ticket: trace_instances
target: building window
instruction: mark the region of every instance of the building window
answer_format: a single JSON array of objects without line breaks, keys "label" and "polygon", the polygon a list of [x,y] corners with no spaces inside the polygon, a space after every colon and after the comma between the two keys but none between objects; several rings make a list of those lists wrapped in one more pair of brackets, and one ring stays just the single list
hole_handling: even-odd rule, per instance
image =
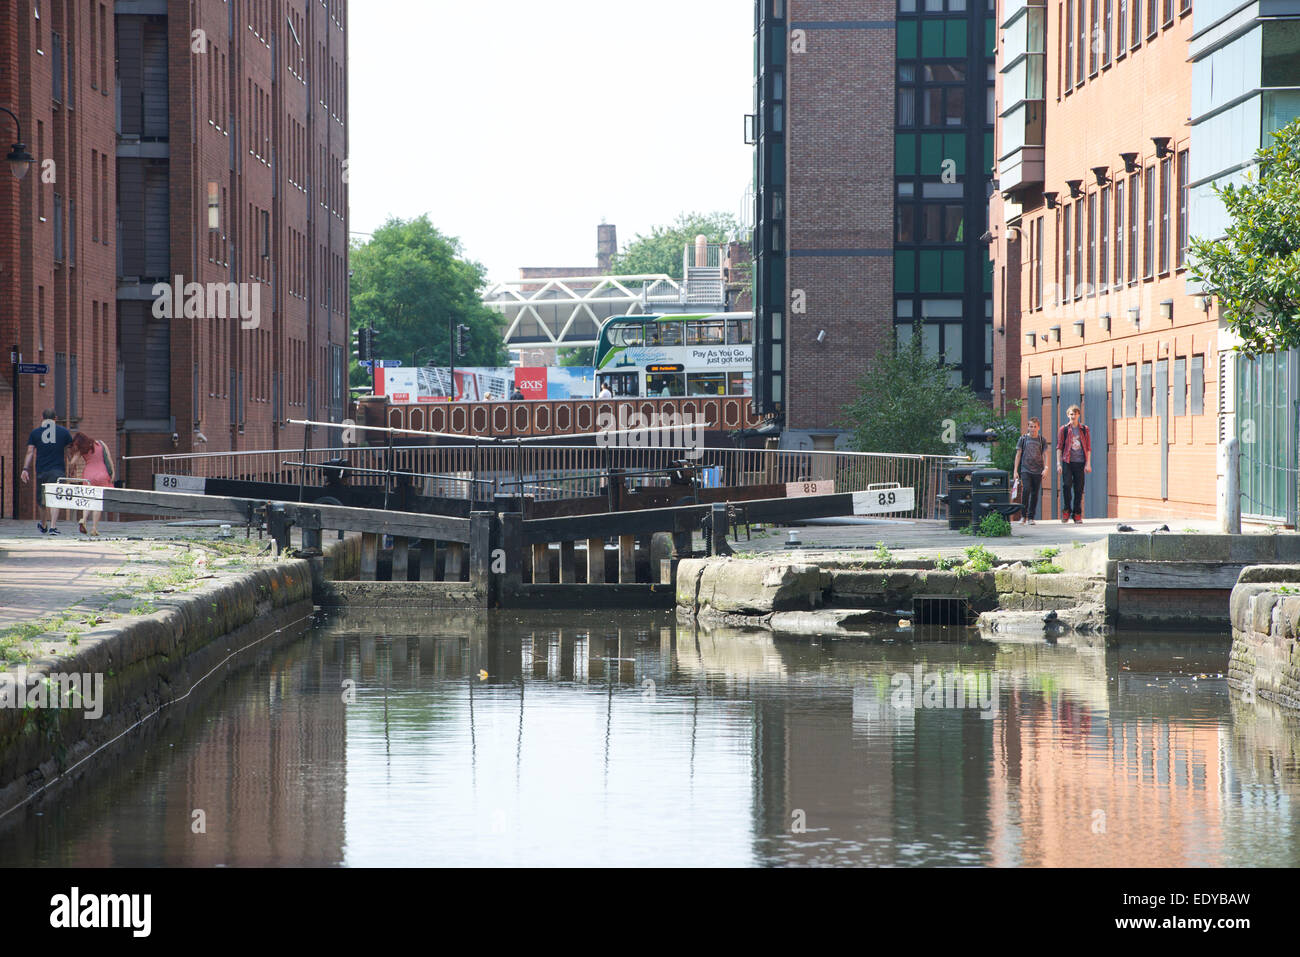
[{"label": "building window", "polygon": [[53,197],[54,260],[61,263],[64,259],[64,231],[63,208],[63,196],[56,192]]},{"label": "building window", "polygon": [[1097,193],[1090,193],[1087,198],[1087,218],[1086,288],[1085,295],[1093,296],[1096,290],[1097,276],[1096,272],[1097,256]]},{"label": "building window", "polygon": [[1073,19],[1074,15],[1074,0],[1065,0],[1065,64],[1064,68],[1065,76],[1064,84],[1066,93],[1070,92],[1073,87],[1074,35]]},{"label": "building window", "polygon": [[1186,267],[1187,251],[1189,240],[1189,213],[1188,204],[1189,200],[1188,171],[1189,153],[1187,149],[1179,152],[1177,160],[1178,192],[1178,225],[1176,263],[1177,268],[1182,269]]},{"label": "building window", "polygon": [[1113,284],[1118,287],[1124,282],[1124,260],[1125,250],[1124,237],[1125,181],[1121,178],[1117,178],[1115,182],[1114,267]]},{"label": "building window", "polygon": [[1082,298],[1083,294],[1084,274],[1084,216],[1085,208],[1083,199],[1074,203],[1075,211],[1074,242],[1074,263],[1073,267],[1076,285],[1074,292],[1074,298]]},{"label": "building window", "polygon": [[1044,280],[1044,274],[1043,263],[1045,247],[1043,224],[1043,219],[1039,218],[1036,222],[1036,307],[1039,311],[1043,308]]},{"label": "building window", "polygon": [[1071,265],[1071,216],[1072,206],[1068,204],[1063,207],[1062,224],[1062,240],[1059,246],[1062,252],[1062,272],[1063,282],[1062,301],[1071,300],[1073,288],[1071,280],[1072,276]]},{"label": "building window", "polygon": [[1142,278],[1147,279],[1151,278],[1154,273],[1155,258],[1154,254],[1155,232],[1155,166],[1148,166],[1144,172],[1143,194],[1145,221],[1145,227],[1143,239],[1143,269]]},{"label": "building window", "polygon": [[1169,253],[1171,238],[1171,221],[1172,161],[1167,158],[1161,162],[1160,181],[1160,201],[1159,272],[1163,274],[1169,272]]},{"label": "building window", "polygon": [[1127,50],[1126,37],[1126,26],[1129,0],[1117,0],[1118,4],[1115,25],[1115,50],[1114,55],[1116,60],[1123,58]]},{"label": "building window", "polygon": [[1114,0],[1103,0],[1104,8],[1104,16],[1101,40],[1101,60],[1103,68],[1110,65],[1113,33],[1113,12]]},{"label": "building window", "polygon": [[1186,371],[1186,359],[1182,357],[1175,357],[1173,365],[1173,406],[1172,415],[1179,416],[1186,414],[1186,398],[1187,394]]},{"label": "building window", "polygon": [[1146,7],[1147,29],[1147,38],[1154,37],[1158,30],[1158,15],[1157,0],[1147,0]]},{"label": "building window", "polygon": [[1152,362],[1143,362],[1141,368],[1141,417],[1150,417],[1152,413]]},{"label": "building window", "polygon": [[1125,368],[1125,417],[1134,418],[1137,414],[1136,398],[1137,394],[1136,383],[1136,364],[1128,364]]},{"label": "building window", "polygon": [[1174,4],[1173,0],[1163,0],[1163,24],[1166,26],[1172,24],[1174,17]]},{"label": "building window", "polygon": [[1189,410],[1191,415],[1201,415],[1204,411],[1203,403],[1204,393],[1204,356],[1198,354],[1191,356],[1190,369]]},{"label": "building window", "polygon": [[220,227],[220,203],[219,199],[220,195],[219,184],[215,182],[208,182],[208,226],[209,230],[218,230]]},{"label": "building window", "polygon": [[1076,0],[1077,4],[1076,9],[1076,86],[1081,86],[1085,79],[1084,71],[1085,65],[1085,51],[1088,46],[1087,39],[1087,26],[1085,18],[1085,0]]},{"label": "building window", "polygon": [[1131,18],[1130,41],[1132,49],[1136,49],[1140,46],[1141,40],[1141,13],[1143,0],[1129,0],[1131,12]]},{"label": "building window", "polygon": [[1097,285],[1099,294],[1106,287],[1109,281],[1109,226],[1110,192],[1109,187],[1102,187],[1100,193],[1098,214],[1099,218],[1098,234],[1099,238],[1099,261],[1097,277]]},{"label": "building window", "polygon": [[1099,64],[1099,47],[1097,34],[1100,30],[1099,5],[1099,0],[1089,0],[1089,21],[1092,25],[1092,34],[1088,45],[1089,51],[1089,76],[1097,75]]},{"label": "building window", "polygon": [[1123,394],[1122,389],[1123,371],[1122,367],[1117,366],[1112,368],[1111,383],[1111,405],[1112,417],[1116,419],[1123,418]]}]

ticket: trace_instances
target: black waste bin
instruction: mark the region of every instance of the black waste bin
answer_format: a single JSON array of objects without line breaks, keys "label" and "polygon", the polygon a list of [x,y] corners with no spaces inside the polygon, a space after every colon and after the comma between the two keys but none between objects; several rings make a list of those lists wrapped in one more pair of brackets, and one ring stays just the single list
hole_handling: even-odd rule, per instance
[{"label": "black waste bin", "polygon": [[1010,477],[1008,471],[984,468],[974,471],[971,476],[971,502],[970,523],[977,528],[985,516],[993,511],[1000,511],[1005,515],[1005,509],[999,509],[994,506],[1006,506],[1010,504]]},{"label": "black waste bin", "polygon": [[938,497],[938,501],[947,507],[950,530],[963,528],[971,524],[972,508],[971,494],[972,490],[972,477],[981,468],[973,465],[964,465],[951,468],[947,471],[947,493]]}]

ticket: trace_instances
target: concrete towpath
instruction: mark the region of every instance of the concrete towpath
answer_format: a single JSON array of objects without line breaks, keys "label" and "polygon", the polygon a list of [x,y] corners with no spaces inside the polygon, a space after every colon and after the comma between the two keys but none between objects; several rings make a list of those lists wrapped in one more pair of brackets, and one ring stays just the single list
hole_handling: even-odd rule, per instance
[{"label": "concrete towpath", "polygon": [[100,523],[100,537],[81,535],[75,522],[60,521],[58,536],[41,535],[33,521],[0,521],[0,668],[14,664],[13,657],[34,644],[45,645],[42,633],[84,629],[95,617],[112,617],[149,612],[151,601],[164,594],[185,590],[203,580],[274,559],[268,540],[245,539],[242,528],[230,539],[218,538],[218,528],[177,525],[160,522]]}]

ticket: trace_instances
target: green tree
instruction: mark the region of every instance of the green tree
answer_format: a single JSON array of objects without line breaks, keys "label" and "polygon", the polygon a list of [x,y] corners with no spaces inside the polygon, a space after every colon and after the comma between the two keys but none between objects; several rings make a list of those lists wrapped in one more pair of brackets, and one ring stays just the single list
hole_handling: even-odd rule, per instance
[{"label": "green tree", "polygon": [[582,367],[594,365],[594,347],[589,347],[560,348],[557,353],[557,365],[563,367]]},{"label": "green tree", "polygon": [[682,279],[683,256],[686,245],[693,243],[698,235],[704,234],[710,243],[723,243],[735,236],[739,228],[735,217],[728,213],[716,212],[711,214],[681,213],[673,224],[666,226],[655,226],[647,236],[639,234],[612,258],[611,273],[617,275],[664,274],[678,280]]},{"label": "green tree", "polygon": [[1300,118],[1273,134],[1273,144],[1256,152],[1257,173],[1247,175],[1244,183],[1215,188],[1231,220],[1223,239],[1190,239],[1190,275],[1218,300],[1223,319],[1242,340],[1241,352],[1251,356],[1300,346]]},{"label": "green tree", "polygon": [[992,417],[990,410],[967,386],[951,384],[951,369],[935,358],[923,354],[920,328],[915,328],[909,342],[876,353],[859,385],[860,393],[856,399],[843,407],[845,426],[853,430],[853,445],[858,451],[934,455],[958,454],[963,452],[962,437],[967,427],[977,423],[981,429]]},{"label": "green tree", "polygon": [[[503,316],[483,305],[480,296],[486,284],[483,266],[464,259],[460,241],[439,232],[425,215],[409,220],[391,218],[375,231],[367,243],[353,242],[351,254],[351,321],[353,330],[373,324],[379,338],[381,358],[401,359],[407,365],[415,363],[418,349],[420,364],[446,365],[449,359],[449,322],[469,326],[465,357],[456,359],[459,366],[503,366],[508,363]],[[350,379],[354,385],[369,384],[369,373],[352,361]]]}]

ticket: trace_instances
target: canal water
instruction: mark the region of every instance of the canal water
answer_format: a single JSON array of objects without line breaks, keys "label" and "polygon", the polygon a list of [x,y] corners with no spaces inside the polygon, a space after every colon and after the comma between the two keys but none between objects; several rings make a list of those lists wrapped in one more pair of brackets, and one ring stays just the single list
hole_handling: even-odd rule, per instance
[{"label": "canal water", "polygon": [[1226,686],[1226,637],[1122,634],[1119,647],[956,641],[945,632],[889,641],[783,639],[765,632],[697,628],[654,613],[514,617],[326,621],[291,646],[257,660],[140,731],[109,767],[15,815],[0,835],[0,864],[12,866],[801,865],[1300,866],[1300,723],[1267,703],[1245,700]]}]

